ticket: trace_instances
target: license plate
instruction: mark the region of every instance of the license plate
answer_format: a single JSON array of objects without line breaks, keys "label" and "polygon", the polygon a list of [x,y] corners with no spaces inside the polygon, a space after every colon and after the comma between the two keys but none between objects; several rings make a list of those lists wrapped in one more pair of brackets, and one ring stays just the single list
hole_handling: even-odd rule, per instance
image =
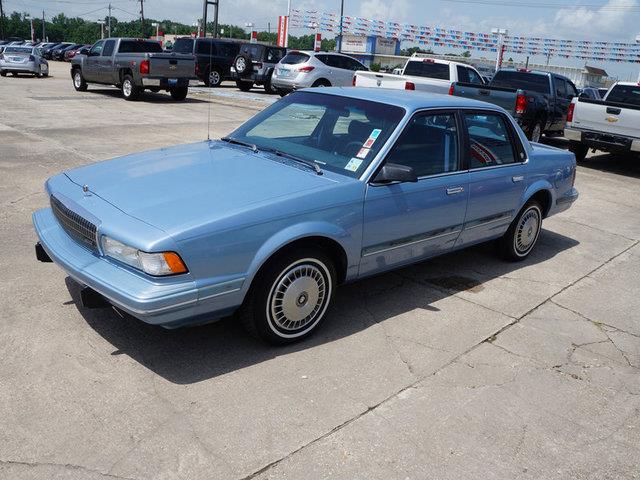
[{"label": "license plate", "polygon": [[168,84],[171,85],[176,85],[178,83],[178,79],[168,79]]},{"label": "license plate", "polygon": [[23,57],[10,57],[10,61],[17,63],[21,63],[24,59]]},{"label": "license plate", "polygon": [[286,69],[279,69],[279,75],[285,77],[289,76],[290,70]]}]

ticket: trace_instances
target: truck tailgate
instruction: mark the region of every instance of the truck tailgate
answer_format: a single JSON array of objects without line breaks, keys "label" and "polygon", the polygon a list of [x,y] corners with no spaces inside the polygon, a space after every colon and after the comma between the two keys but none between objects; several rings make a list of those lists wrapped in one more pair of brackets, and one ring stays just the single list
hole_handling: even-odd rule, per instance
[{"label": "truck tailgate", "polygon": [[150,63],[149,76],[153,77],[180,78],[195,78],[195,59],[191,56],[186,55],[164,54],[153,54],[149,59]]},{"label": "truck tailgate", "polygon": [[356,86],[361,87],[376,87],[394,89],[405,89],[405,84],[407,80],[402,76],[398,75],[380,73],[368,71],[358,71],[356,74]]},{"label": "truck tailgate", "polygon": [[580,99],[575,104],[572,126],[578,128],[631,137],[640,138],[640,108],[626,108],[620,104],[612,104],[600,101],[592,101]]},{"label": "truck tailgate", "polygon": [[507,89],[492,87],[486,87],[475,85],[460,83],[453,84],[453,95],[486,102],[499,106],[510,112],[515,112],[517,92],[511,89]]}]

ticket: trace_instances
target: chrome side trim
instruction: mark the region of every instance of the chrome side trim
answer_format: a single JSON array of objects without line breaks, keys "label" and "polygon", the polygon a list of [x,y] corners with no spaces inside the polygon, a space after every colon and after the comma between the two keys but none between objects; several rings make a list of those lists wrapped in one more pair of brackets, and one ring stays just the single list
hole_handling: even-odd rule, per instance
[{"label": "chrome side trim", "polygon": [[506,220],[511,220],[513,215],[513,211],[509,211],[488,217],[484,217],[464,225],[464,230],[469,230]]},{"label": "chrome side trim", "polygon": [[401,243],[390,242],[369,247],[362,250],[362,257],[366,257],[378,254],[397,249],[448,236],[461,233],[462,229],[462,225],[451,227],[455,230],[447,231],[442,231],[451,229],[445,229],[434,232],[430,232],[426,234],[411,237],[398,241]]}]

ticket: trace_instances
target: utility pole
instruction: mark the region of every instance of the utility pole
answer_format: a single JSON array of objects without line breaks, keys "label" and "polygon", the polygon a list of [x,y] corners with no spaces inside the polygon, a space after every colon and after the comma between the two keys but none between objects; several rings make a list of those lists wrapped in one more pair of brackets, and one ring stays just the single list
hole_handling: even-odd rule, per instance
[{"label": "utility pole", "polygon": [[202,29],[203,31],[202,36],[206,37],[208,6],[211,5],[214,7],[214,14],[213,37],[217,39],[218,25],[218,12],[219,0],[203,0],[203,18]]},{"label": "utility pole", "polygon": [[42,41],[45,42],[46,40],[45,20],[45,12],[43,9],[42,14]]},{"label": "utility pole", "polygon": [[141,24],[142,38],[146,38],[145,30],[144,15],[144,9],[143,4],[144,0],[140,0],[140,8],[141,20]]},{"label": "utility pole", "polygon": [[111,3],[109,3],[108,8],[108,37],[111,37],[111,15],[112,7]]},{"label": "utility pole", "polygon": [[3,7],[2,0],[0,0],[0,39],[2,39],[5,37],[4,24],[4,12]]},{"label": "utility pole", "polygon": [[344,0],[341,0],[340,22],[339,25],[339,38],[338,49],[338,53],[342,53],[343,33],[343,28],[344,6]]}]

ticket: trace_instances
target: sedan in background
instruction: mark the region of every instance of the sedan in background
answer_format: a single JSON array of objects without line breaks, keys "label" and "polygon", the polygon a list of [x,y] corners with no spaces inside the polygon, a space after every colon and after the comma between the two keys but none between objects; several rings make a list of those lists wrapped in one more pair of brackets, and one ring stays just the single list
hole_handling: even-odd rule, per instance
[{"label": "sedan in background", "polygon": [[85,45],[81,45],[78,47],[70,49],[65,51],[64,56],[64,61],[69,62],[84,49],[89,49],[93,46],[92,45],[86,44]]},{"label": "sedan in background", "polygon": [[270,85],[283,96],[295,90],[308,87],[352,86],[353,76],[356,71],[369,70],[366,66],[349,56],[337,53],[304,51],[291,51],[275,66]]},{"label": "sedan in background", "polygon": [[21,73],[29,73],[39,77],[44,77],[48,76],[49,70],[49,66],[47,60],[43,58],[41,49],[36,47],[16,46],[7,46],[0,55],[0,76],[6,76],[8,72],[15,76]]},{"label": "sedan in background", "polygon": [[52,54],[52,58],[55,60],[59,61],[63,61],[66,51],[82,47],[83,44],[69,44],[63,47],[58,47],[53,50]]},{"label": "sedan in background", "polygon": [[49,46],[47,46],[42,49],[44,58],[48,60],[52,60],[53,58],[53,51],[57,49],[65,48],[65,47],[73,44],[66,42],[59,42],[53,44]]}]

